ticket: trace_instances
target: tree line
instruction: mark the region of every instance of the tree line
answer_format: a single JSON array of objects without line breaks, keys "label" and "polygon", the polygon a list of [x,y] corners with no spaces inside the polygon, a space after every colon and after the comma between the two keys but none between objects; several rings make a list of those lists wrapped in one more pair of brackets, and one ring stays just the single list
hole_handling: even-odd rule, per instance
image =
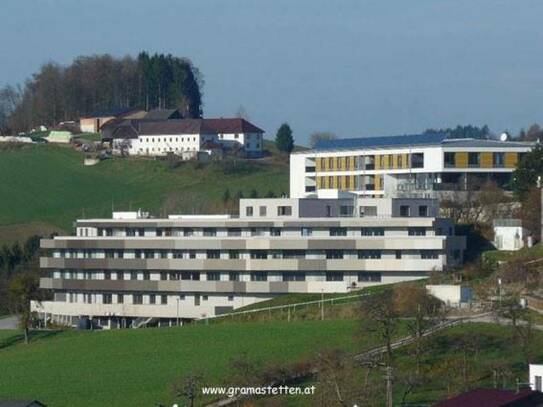
[{"label": "tree line", "polygon": [[119,108],[141,108],[147,110],[158,108],[179,108],[184,117],[193,118],[202,116],[202,95],[203,79],[200,72],[189,59],[177,57],[170,54],[157,54],[151,55],[142,51],[137,57],[127,56],[118,58],[108,54],[78,57],[67,67],[54,62],[46,63],[21,86],[8,85],[0,90],[0,134],[7,134],[29,130],[41,125],[53,126],[62,121],[76,120],[95,111]]}]

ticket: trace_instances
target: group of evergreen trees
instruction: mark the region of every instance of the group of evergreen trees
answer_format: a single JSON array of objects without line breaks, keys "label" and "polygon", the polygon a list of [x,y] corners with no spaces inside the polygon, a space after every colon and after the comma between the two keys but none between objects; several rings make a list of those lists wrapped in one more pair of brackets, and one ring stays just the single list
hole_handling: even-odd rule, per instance
[{"label": "group of evergreen trees", "polygon": [[142,51],[136,58],[129,56],[117,59],[109,54],[77,57],[68,67],[51,62],[46,64],[21,87],[7,86],[0,90],[0,133],[10,133],[28,130],[41,125],[52,126],[61,121],[74,120],[96,111],[118,108],[142,108],[146,110],[157,108],[179,108],[184,117],[202,117],[202,92],[203,80],[199,71],[189,59],[160,54],[150,55]]}]

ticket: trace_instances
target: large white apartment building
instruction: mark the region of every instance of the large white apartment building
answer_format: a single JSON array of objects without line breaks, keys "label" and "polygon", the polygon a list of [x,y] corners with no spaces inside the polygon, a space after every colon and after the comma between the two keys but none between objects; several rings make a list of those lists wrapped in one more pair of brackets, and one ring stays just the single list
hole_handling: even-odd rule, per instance
[{"label": "large white apartment building", "polygon": [[290,159],[290,192],[292,197],[304,197],[309,196],[322,189],[335,188],[365,196],[379,197],[384,196],[396,197],[403,196],[441,197],[449,191],[463,191],[469,188],[479,186],[487,180],[495,181],[498,185],[506,185],[523,154],[531,150],[533,143],[529,143],[479,139],[448,139],[442,134],[426,134],[388,137],[377,137],[333,140],[320,142],[314,149],[292,153]]},{"label": "large white apartment building", "polygon": [[353,194],[327,190],[313,198],[241,199],[239,216],[221,215],[172,215],[167,218],[153,218],[140,212],[114,213],[112,219],[77,219],[75,236],[58,236],[40,241],[47,254],[39,260],[43,274],[39,285],[53,292],[53,301],[32,302],[32,309],[42,316],[59,322],[74,323],[81,317],[87,317],[102,327],[127,327],[154,320],[169,324],[216,315],[287,293],[342,293],[368,286],[423,278],[433,271],[441,271],[461,263],[465,246],[464,238],[456,235],[451,220],[437,218],[438,202],[430,199],[385,199],[363,198]]},{"label": "large white apartment building", "polygon": [[258,157],[262,155],[263,149],[263,137],[264,131],[246,120],[239,118],[198,119],[178,119],[160,120],[143,118],[145,119],[112,121],[102,128],[102,140],[111,142],[114,151],[122,151],[134,156],[165,156],[169,154],[179,155],[185,158],[194,158],[198,152],[204,152],[216,145],[226,149],[242,149],[248,157]]}]

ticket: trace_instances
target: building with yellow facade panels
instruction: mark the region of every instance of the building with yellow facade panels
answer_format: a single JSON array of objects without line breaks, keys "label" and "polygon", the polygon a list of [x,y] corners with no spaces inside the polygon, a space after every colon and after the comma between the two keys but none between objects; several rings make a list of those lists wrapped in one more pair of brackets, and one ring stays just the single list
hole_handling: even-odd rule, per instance
[{"label": "building with yellow facade panels", "polygon": [[531,150],[533,143],[502,141],[487,139],[448,139],[443,134],[423,134],[417,135],[330,140],[323,141],[317,144],[314,149],[292,153],[290,161],[290,193],[293,198],[310,196],[323,189],[335,189],[354,192],[369,197],[387,196],[392,197],[413,195],[429,197],[441,197],[443,192],[476,189],[489,180],[505,188],[511,179],[511,175],[524,154]]}]

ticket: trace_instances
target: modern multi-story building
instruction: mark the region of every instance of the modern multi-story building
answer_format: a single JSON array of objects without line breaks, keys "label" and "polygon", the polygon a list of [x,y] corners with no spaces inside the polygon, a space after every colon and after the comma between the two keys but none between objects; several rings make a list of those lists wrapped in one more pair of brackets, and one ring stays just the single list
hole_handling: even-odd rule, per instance
[{"label": "modern multi-story building", "polygon": [[461,191],[476,187],[488,180],[494,181],[500,185],[506,185],[520,158],[533,147],[533,143],[529,143],[480,139],[449,139],[440,134],[398,136],[332,140],[319,142],[314,149],[292,153],[290,165],[290,191],[292,197],[303,197],[314,194],[317,190],[335,188],[365,196],[382,197],[417,196],[438,197],[443,196],[442,191]]},{"label": "modern multi-story building", "polygon": [[441,271],[461,263],[465,246],[464,237],[455,236],[454,225],[450,220],[437,218],[438,203],[430,199],[373,199],[335,191],[322,191],[316,198],[241,199],[239,216],[223,215],[171,215],[167,218],[153,218],[140,212],[114,213],[112,219],[81,219],[76,222],[76,235],[42,240],[41,246],[48,254],[40,259],[43,274],[40,287],[54,291],[54,300],[32,304],[32,309],[58,322],[73,323],[80,317],[89,317],[103,327],[135,326],[154,319],[167,324],[221,314],[286,293],[342,293],[368,286],[423,278],[433,271]]},{"label": "modern multi-story building", "polygon": [[152,112],[149,118],[113,121],[105,125],[102,130],[102,140],[110,142],[113,150],[136,156],[165,156],[169,154],[178,155],[188,159],[196,157],[197,153],[205,151],[208,144],[220,146],[227,150],[235,150],[242,149],[248,157],[261,157],[263,150],[263,137],[264,131],[246,120],[239,118],[195,119],[156,119],[161,116]]}]

